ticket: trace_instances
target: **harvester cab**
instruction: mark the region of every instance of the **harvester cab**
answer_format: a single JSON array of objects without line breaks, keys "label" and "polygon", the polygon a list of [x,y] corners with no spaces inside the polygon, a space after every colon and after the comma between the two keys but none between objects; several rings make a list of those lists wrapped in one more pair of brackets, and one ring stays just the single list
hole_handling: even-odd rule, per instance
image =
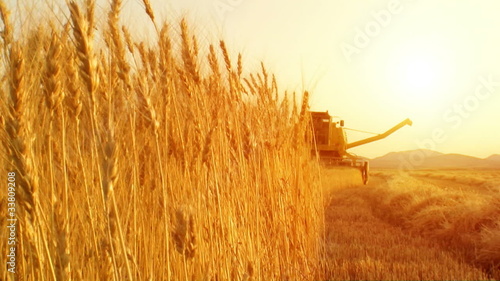
[{"label": "harvester cab", "polygon": [[384,133],[368,138],[351,143],[348,143],[343,120],[337,121],[332,121],[333,117],[327,112],[310,112],[311,118],[312,144],[312,155],[318,157],[322,163],[328,166],[350,166],[358,168],[361,172],[363,183],[367,184],[368,180],[369,162],[365,159],[357,156],[348,152],[347,149],[365,144],[382,139],[393,133],[406,125],[412,125],[412,121],[407,119],[398,124]]},{"label": "harvester cab", "polygon": [[347,139],[346,134],[343,128],[344,123],[343,120],[336,122],[332,121],[333,117],[327,112],[311,112],[311,120],[313,128],[313,136],[315,145],[320,157],[325,158],[341,158],[345,157]]}]

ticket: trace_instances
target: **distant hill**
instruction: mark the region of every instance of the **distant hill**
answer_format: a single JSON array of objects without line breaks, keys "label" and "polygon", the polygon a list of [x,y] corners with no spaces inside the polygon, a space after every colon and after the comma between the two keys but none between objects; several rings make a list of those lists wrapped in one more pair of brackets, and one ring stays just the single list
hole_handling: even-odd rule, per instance
[{"label": "distant hill", "polygon": [[391,152],[381,157],[375,158],[370,161],[370,166],[378,168],[398,168],[405,164],[411,163],[410,159],[413,159],[413,162],[419,162],[423,159],[429,157],[433,157],[443,155],[443,154],[435,151],[429,150],[419,149],[421,150],[404,151],[400,152]]},{"label": "distant hill", "polygon": [[446,154],[438,156],[426,158],[422,166],[428,168],[488,168],[493,165],[487,161],[483,159],[478,158],[459,154]]},{"label": "distant hill", "polygon": [[500,162],[500,156],[499,154],[496,154],[492,155],[484,159],[486,160],[494,162]]},{"label": "distant hill", "polygon": [[485,159],[459,154],[444,154],[436,151],[419,149],[421,150],[417,150],[398,152],[392,152],[380,157],[370,160],[370,166],[374,168],[408,169],[437,168],[500,168],[500,155],[493,155]]}]

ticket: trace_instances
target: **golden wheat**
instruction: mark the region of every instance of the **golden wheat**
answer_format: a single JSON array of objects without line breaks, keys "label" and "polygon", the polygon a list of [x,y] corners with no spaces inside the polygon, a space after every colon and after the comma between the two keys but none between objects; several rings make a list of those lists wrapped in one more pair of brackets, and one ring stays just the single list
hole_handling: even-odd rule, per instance
[{"label": "golden wheat", "polygon": [[414,233],[439,241],[444,247],[453,249],[461,254],[463,258],[491,272],[492,276],[497,277],[500,258],[498,247],[498,218],[500,214],[500,202],[496,194],[490,191],[486,191],[479,187],[469,186],[463,189],[458,187],[454,188],[448,184],[440,182],[436,184],[428,179],[415,178],[407,174],[386,173],[388,184],[381,188],[375,188],[365,194],[373,204],[377,204],[377,215]]},{"label": "golden wheat", "polygon": [[[305,138],[299,135],[306,126],[306,114],[292,113],[289,98],[280,99],[275,79],[262,64],[260,74],[250,74],[245,71],[241,54],[235,54],[236,70],[231,64],[233,54],[221,39],[218,48],[203,49],[185,20],[180,21],[178,35],[166,23],[158,26],[158,41],[148,44],[134,40],[127,27],[119,25],[121,1],[113,0],[106,23],[95,22],[96,4],[90,0],[82,5],[69,1],[69,20],[46,18],[48,29],[22,26],[23,32],[13,34],[6,7],[0,0],[1,15],[6,27],[2,37],[2,53],[7,59],[0,87],[8,106],[2,106],[2,151],[9,151],[9,158],[1,172],[18,171],[19,200],[27,215],[20,217],[25,225],[19,230],[17,274],[28,280],[72,280],[284,279],[322,279],[320,235],[323,222],[323,195],[317,184],[317,171],[310,160]],[[259,97],[258,105],[241,98],[245,93],[241,82],[254,80],[256,76],[262,77],[249,93]],[[156,19],[149,1],[143,1],[146,13],[157,28]],[[8,273],[1,272],[0,279],[8,279]],[[0,246],[7,246],[2,238]]]}]

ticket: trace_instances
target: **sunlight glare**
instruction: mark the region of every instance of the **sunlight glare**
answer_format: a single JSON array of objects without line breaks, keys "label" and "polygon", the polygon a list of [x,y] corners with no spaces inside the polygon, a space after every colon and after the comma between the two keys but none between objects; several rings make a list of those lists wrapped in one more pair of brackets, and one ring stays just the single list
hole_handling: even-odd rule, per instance
[{"label": "sunlight glare", "polygon": [[419,58],[411,61],[407,64],[403,74],[404,76],[404,83],[410,87],[414,89],[425,90],[432,90],[433,84],[436,83],[436,77],[437,75],[436,70],[436,66],[429,61],[423,60]]},{"label": "sunlight glare", "polygon": [[440,108],[446,101],[448,97],[450,88],[450,83],[449,78],[453,71],[452,65],[448,63],[441,57],[437,51],[425,50],[412,50],[400,53],[394,57],[392,62],[388,64],[388,78],[394,97],[403,108],[417,115],[426,115],[433,110]]}]

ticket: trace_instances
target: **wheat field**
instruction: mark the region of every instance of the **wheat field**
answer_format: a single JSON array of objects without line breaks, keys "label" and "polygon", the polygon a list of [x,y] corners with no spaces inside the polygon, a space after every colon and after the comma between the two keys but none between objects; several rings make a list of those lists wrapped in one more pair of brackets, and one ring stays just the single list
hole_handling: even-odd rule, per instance
[{"label": "wheat field", "polygon": [[[375,170],[371,172],[371,179],[367,186],[362,185],[359,170],[337,169],[322,169],[321,176],[322,186],[325,191],[325,270],[324,275],[326,280],[498,280],[500,261],[500,227],[498,220],[500,213],[498,186],[494,176],[499,175],[497,170],[484,171],[468,170],[454,171],[446,170],[424,171]],[[443,174],[451,181],[442,181]]]},{"label": "wheat field", "polygon": [[[332,191],[325,199],[325,265],[325,279],[332,280],[498,280],[500,261],[500,209],[498,191],[493,187],[495,181],[488,180],[499,171],[447,171],[443,170],[429,171],[413,171],[409,173],[395,170],[386,170],[372,171],[371,182],[366,186],[362,186],[354,180],[348,182],[345,174],[339,175],[338,171],[327,170],[322,172],[323,178],[339,176],[343,184],[330,185],[328,181],[323,181],[323,185]],[[435,181],[435,178],[442,178],[443,174],[454,180],[450,182]],[[473,183],[484,180],[488,184],[478,185]],[[456,182],[468,182],[467,186],[456,185]]]},{"label": "wheat field", "polygon": [[[200,42],[187,20],[176,22],[159,22],[148,0],[143,0],[144,10],[156,31],[155,38],[143,42],[130,35],[130,26],[120,24],[121,0],[114,0],[98,22],[94,0],[67,3],[67,19],[46,15],[40,21],[19,25],[8,6],[0,0],[0,14],[3,26],[1,36],[0,125],[2,185],[16,186],[12,192],[0,192],[0,242],[2,263],[10,262],[14,251],[15,273],[0,271],[0,280],[361,280],[498,279],[500,226],[497,219],[500,215],[497,186],[498,174],[477,172],[465,175],[459,171],[417,171],[404,175],[396,171],[374,171],[372,183],[363,187],[359,170],[347,168],[325,169],[311,158],[308,130],[309,92],[289,93],[278,89],[277,78],[261,63],[257,69],[247,71],[242,56],[224,42]],[[8,226],[12,212],[17,220],[14,232]],[[15,234],[14,248],[7,238]]]},{"label": "wheat field", "polygon": [[[0,279],[7,280],[14,275],[29,280],[188,280],[223,279],[229,280],[322,279],[322,264],[323,196],[318,184],[319,171],[310,158],[304,135],[307,119],[308,93],[298,95],[279,92],[275,77],[263,66],[256,72],[245,72],[241,55],[235,55],[222,40],[203,49],[185,20],[175,23],[158,23],[148,1],[144,0],[145,12],[157,28],[157,41],[141,42],[130,37],[129,27],[119,24],[121,0],[111,2],[105,24],[97,25],[95,15],[95,3],[87,0],[84,5],[68,2],[68,21],[48,17],[34,26],[26,25],[15,31],[11,10],[1,1],[1,16],[4,26],[1,43],[2,77],[0,88],[1,103],[2,177],[14,171],[16,188],[15,212],[18,219],[15,275],[2,271]],[[7,215],[2,211],[0,242],[3,262],[7,261]],[[2,192],[0,209],[7,209],[6,193]]]}]

